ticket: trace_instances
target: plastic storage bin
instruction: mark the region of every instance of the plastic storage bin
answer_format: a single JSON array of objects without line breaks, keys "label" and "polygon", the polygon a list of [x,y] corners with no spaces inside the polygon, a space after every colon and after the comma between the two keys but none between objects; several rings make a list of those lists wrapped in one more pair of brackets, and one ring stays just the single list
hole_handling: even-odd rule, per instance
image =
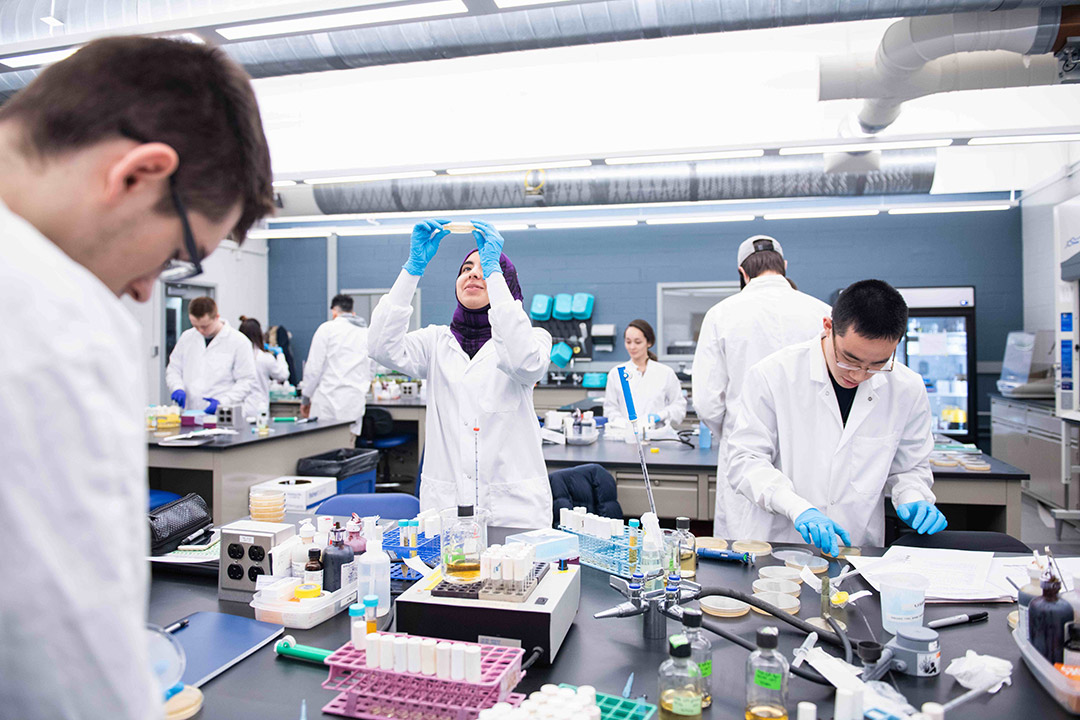
[{"label": "plastic storage bin", "polygon": [[541,562],[556,562],[561,559],[573,559],[579,557],[579,550],[578,535],[553,529],[547,528],[506,536],[505,544],[516,543],[524,543],[534,546],[536,552],[535,560]]},{"label": "plastic storage bin", "polygon": [[306,476],[337,477],[337,494],[356,493],[373,493],[375,489],[376,470],[380,454],[377,449],[355,448],[344,448],[300,459],[297,464],[297,475]]},{"label": "plastic storage bin", "polygon": [[555,294],[552,316],[555,320],[568,320],[572,319],[573,315],[572,307],[573,303],[572,295],[565,293]]},{"label": "plastic storage bin", "polygon": [[548,321],[551,317],[553,301],[552,296],[541,294],[537,294],[533,296],[530,311],[530,318],[534,321]]},{"label": "plastic storage bin", "polygon": [[1064,708],[1072,714],[1080,714],[1080,680],[1071,679],[1060,672],[1032,646],[1030,642],[1021,636],[1020,629],[1015,629],[1012,634],[1013,638],[1019,649],[1024,662],[1043,688]]},{"label": "plastic storage bin", "polygon": [[577,293],[573,295],[572,304],[572,313],[574,318],[580,320],[588,320],[592,315],[594,303],[594,295],[587,293]]},{"label": "plastic storage bin", "polygon": [[293,629],[309,629],[321,623],[345,609],[356,600],[356,586],[349,588],[344,587],[333,593],[324,592],[319,597],[301,599],[297,601],[292,600],[295,588],[302,583],[301,578],[284,578],[256,592],[249,605],[255,610],[255,620],[281,625]]}]

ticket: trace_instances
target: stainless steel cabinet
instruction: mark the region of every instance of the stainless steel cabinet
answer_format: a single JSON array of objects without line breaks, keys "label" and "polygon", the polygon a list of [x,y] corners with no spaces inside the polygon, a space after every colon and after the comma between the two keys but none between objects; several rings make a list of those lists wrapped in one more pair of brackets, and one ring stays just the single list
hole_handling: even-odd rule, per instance
[{"label": "stainless steel cabinet", "polygon": [[[1061,467],[1061,430],[1063,421],[1053,415],[1050,409],[1021,401],[991,398],[992,456],[1031,474],[1031,480],[1024,482],[1024,491],[1052,507],[1065,508],[1080,508],[1080,495],[1075,477],[1067,488],[1062,482]],[[1074,454],[1077,443],[1073,441]]]}]

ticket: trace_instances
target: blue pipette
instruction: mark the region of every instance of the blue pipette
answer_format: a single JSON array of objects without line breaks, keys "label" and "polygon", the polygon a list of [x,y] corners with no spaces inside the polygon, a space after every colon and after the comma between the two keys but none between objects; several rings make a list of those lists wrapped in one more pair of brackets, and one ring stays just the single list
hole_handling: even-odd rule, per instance
[{"label": "blue pipette", "polygon": [[637,416],[629,384],[629,377],[625,366],[619,366],[618,372],[630,423],[638,449],[640,462],[651,512],[655,515],[656,509],[646,463],[645,455],[641,438],[638,429]]}]

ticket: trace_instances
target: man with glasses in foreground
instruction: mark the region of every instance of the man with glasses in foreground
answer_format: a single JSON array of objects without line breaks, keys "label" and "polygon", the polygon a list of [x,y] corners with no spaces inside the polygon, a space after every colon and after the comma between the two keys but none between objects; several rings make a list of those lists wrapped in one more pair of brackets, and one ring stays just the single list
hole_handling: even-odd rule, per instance
[{"label": "man with glasses in foreground", "polygon": [[147,345],[120,296],[147,301],[159,276],[178,281],[199,274],[202,262],[230,232],[239,243],[253,223],[273,210],[270,158],[250,80],[243,70],[214,47],[160,39],[121,37],[93,41],[70,57],[43,70],[32,83],[0,107],[0,309],[0,454],[5,468],[0,483],[0,543],[5,549],[7,575],[19,585],[0,595],[0,716],[16,718],[101,718],[144,720],[163,716],[163,696],[152,673],[145,627],[148,601],[147,452],[145,426]]},{"label": "man with glasses in foreground", "polygon": [[934,447],[929,403],[921,376],[895,360],[896,347],[906,332],[908,309],[900,293],[880,279],[856,282],[842,292],[819,338],[785,348],[754,365],[746,375],[729,444],[728,482],[755,505],[742,517],[734,519],[732,531],[736,538],[796,542],[800,538],[835,556],[840,545],[884,545],[883,495],[890,493],[899,517],[921,534],[933,534],[947,527],[945,518],[934,504],[929,456]]}]

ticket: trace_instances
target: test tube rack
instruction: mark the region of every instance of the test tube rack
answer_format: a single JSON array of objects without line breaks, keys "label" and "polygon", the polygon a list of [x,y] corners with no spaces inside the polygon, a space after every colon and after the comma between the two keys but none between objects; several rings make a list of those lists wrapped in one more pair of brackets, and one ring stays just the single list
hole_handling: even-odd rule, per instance
[{"label": "test tube rack", "polygon": [[[622,537],[605,539],[576,531],[561,524],[557,529],[578,536],[580,563],[599,570],[628,579],[640,568],[640,562],[632,563],[630,559],[629,528],[624,528]],[[640,560],[641,544],[641,534],[637,550]]]},{"label": "test tube rack", "polygon": [[347,643],[328,657],[325,662],[331,669],[323,688],[339,692],[338,696],[323,708],[324,713],[365,720],[399,720],[404,717],[419,720],[475,720],[481,711],[503,701],[516,707],[525,699],[524,695],[512,692],[524,674],[521,668],[524,649],[471,643],[462,643],[481,647],[481,681],[473,683],[443,679],[433,676],[367,667],[365,651]]},{"label": "test tube rack", "polygon": [[[657,713],[657,707],[641,700],[636,700],[596,692],[596,705],[601,709],[601,720],[649,720]],[[560,683],[559,687],[577,690],[577,686],[564,683]]]},{"label": "test tube rack", "polygon": [[503,581],[487,580],[466,584],[451,583],[444,580],[431,590],[431,596],[465,599],[522,603],[526,602],[550,568],[550,564],[545,562],[536,562],[526,579],[524,587],[521,591],[515,591],[508,588]]},{"label": "test tube rack", "polygon": [[383,550],[390,556],[391,560],[401,560],[411,556],[417,556],[430,565],[439,563],[440,559],[441,544],[439,535],[430,537],[418,534],[416,547],[402,546],[397,527],[394,527],[386,530],[383,536]]},{"label": "test tube rack", "polygon": [[391,579],[391,590],[400,593],[409,586],[422,578],[421,574],[402,563],[394,562],[391,565],[390,577]]}]

